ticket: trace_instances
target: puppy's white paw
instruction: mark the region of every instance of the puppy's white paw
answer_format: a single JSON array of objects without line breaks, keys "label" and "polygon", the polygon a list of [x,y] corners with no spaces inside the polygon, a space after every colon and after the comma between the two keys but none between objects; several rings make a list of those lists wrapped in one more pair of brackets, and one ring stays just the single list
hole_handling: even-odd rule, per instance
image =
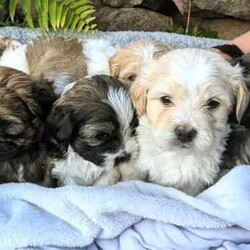
[{"label": "puppy's white paw", "polygon": [[101,176],[94,184],[94,186],[104,186],[111,185],[115,184],[119,182],[121,178],[121,173],[119,169],[117,168],[115,168],[111,170],[106,172],[103,172]]},{"label": "puppy's white paw", "polygon": [[121,174],[121,180],[124,181],[137,180],[146,181],[147,179],[147,172],[145,171],[139,170],[136,166],[134,162],[129,162],[131,163],[124,163],[120,166],[119,167]]}]

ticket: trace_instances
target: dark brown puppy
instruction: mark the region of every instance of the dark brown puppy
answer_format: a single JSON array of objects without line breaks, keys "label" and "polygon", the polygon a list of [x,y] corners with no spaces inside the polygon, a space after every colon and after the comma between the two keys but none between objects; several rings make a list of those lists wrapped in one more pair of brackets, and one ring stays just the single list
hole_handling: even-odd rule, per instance
[{"label": "dark brown puppy", "polygon": [[232,131],[229,137],[228,141],[227,150],[224,152],[223,157],[223,169],[230,169],[237,165],[242,164],[250,164],[250,129],[246,128],[245,126],[239,125],[232,125]]},{"label": "dark brown puppy", "polygon": [[49,168],[41,141],[43,128],[47,115],[56,97],[53,92],[52,84],[43,80],[37,81],[32,80],[29,76],[22,72],[6,67],[0,67],[0,183],[13,182],[29,182],[38,183],[44,185],[49,185],[47,178],[47,173]]},{"label": "dark brown puppy", "polygon": [[[227,141],[227,150],[223,153],[222,168],[228,170],[240,164],[250,164],[250,107],[249,105],[243,116],[240,124],[237,123],[236,118],[233,114],[230,116],[229,121],[232,124],[231,127],[232,130]],[[245,82],[249,90],[250,88],[250,53],[242,56],[235,59],[231,62],[233,65],[240,64],[244,77]]]}]

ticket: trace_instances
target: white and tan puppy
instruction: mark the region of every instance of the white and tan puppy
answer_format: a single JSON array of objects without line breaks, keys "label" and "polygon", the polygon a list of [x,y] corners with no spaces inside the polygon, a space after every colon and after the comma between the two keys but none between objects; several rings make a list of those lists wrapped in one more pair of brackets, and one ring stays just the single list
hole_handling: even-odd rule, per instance
[{"label": "white and tan puppy", "polygon": [[131,94],[138,111],[142,115],[138,129],[140,150],[138,164],[139,168],[148,172],[150,181],[163,185],[174,187],[191,195],[196,195],[208,186],[213,184],[219,172],[222,154],[225,149],[226,139],[230,132],[230,127],[228,123],[228,116],[235,108],[238,121],[240,121],[249,101],[249,95],[238,66],[233,67],[216,53],[200,49],[179,49],[170,52],[144,67],[142,72],[131,87]]},{"label": "white and tan puppy", "polygon": [[163,55],[169,52],[172,48],[167,44],[158,41],[144,40],[140,40],[130,44],[129,46],[117,49],[116,53],[111,57],[109,61],[110,67],[110,74],[115,77],[120,79],[124,83],[129,86],[134,82],[136,78],[139,74],[143,65],[155,59],[159,58]]},{"label": "white and tan puppy", "polygon": [[[54,81],[55,93],[61,94],[65,86],[87,75],[105,74],[109,74],[109,58],[115,53],[116,49],[107,41],[100,39],[90,39],[82,40],[75,38],[68,38],[57,36],[50,37],[37,37],[27,44],[20,44],[13,40],[9,41],[0,61],[0,65],[16,69],[24,72],[35,79],[39,79],[42,74],[46,80]],[[2,42],[5,46],[5,38],[1,38]]]}]

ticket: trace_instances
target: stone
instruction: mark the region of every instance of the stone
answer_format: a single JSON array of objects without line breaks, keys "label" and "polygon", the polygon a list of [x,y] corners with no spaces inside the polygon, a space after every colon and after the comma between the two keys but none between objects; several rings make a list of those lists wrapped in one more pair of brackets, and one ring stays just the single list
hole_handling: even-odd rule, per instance
[{"label": "stone", "polygon": [[[245,21],[233,18],[227,17],[212,18],[207,15],[209,17],[203,16],[204,17],[198,16],[192,16],[190,22],[190,26],[193,27],[197,27],[201,28],[205,30],[216,31],[219,38],[227,40],[230,40],[250,30],[250,22]],[[173,21],[175,24],[180,26],[185,27],[186,23],[186,17],[179,15],[178,16],[174,16]]]},{"label": "stone", "polygon": [[232,18],[222,18],[218,19],[205,19],[201,21],[200,27],[201,27],[215,31],[217,31],[218,35],[218,37],[223,39],[230,40],[250,30],[250,23]]},{"label": "stone", "polygon": [[214,0],[210,1],[206,0],[193,0],[193,6],[198,8],[202,10],[209,10],[219,14],[221,14],[245,20],[250,20],[250,1],[248,0]]},{"label": "stone", "polygon": [[144,1],[142,0],[128,0],[130,1],[126,0],[103,0],[103,3],[109,6],[117,8],[124,7],[131,7],[139,5]]},{"label": "stone", "polygon": [[103,7],[103,2],[100,0],[92,0],[92,3],[96,10],[97,9],[101,9],[99,8]]},{"label": "stone", "polygon": [[128,30],[137,31],[165,31],[172,21],[171,18],[155,12],[148,10],[140,8],[114,8],[106,6],[96,11],[96,22],[98,25],[98,29],[104,31],[124,31]]}]

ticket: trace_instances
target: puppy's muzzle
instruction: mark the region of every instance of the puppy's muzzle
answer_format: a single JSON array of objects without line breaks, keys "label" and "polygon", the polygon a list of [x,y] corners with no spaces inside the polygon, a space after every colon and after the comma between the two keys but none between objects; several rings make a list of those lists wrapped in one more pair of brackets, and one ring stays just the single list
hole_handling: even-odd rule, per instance
[{"label": "puppy's muzzle", "polygon": [[175,133],[176,137],[178,140],[179,141],[183,143],[188,143],[192,142],[195,138],[197,134],[197,130],[193,128],[191,128],[187,126],[179,126],[175,129]]},{"label": "puppy's muzzle", "polygon": [[125,152],[124,153],[115,159],[115,166],[116,166],[122,163],[127,162],[131,159],[131,154],[129,154]]}]

